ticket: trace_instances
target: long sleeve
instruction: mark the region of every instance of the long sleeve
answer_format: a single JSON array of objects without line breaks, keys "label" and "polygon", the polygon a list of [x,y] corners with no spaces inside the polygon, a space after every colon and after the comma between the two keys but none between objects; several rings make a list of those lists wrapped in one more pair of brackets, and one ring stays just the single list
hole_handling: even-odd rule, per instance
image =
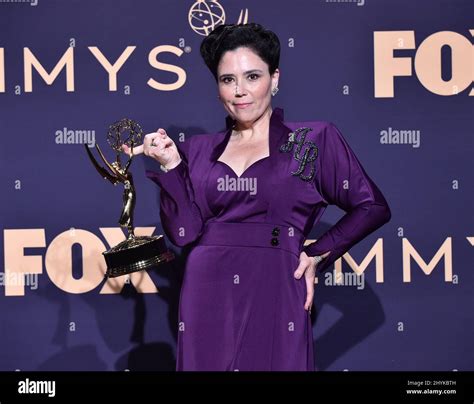
[{"label": "long sleeve", "polygon": [[318,239],[302,249],[309,257],[323,254],[328,251],[332,252],[317,265],[317,273],[323,272],[354,245],[390,220],[391,212],[387,202],[381,192],[364,170],[357,158],[336,126],[330,122],[322,131],[319,143],[320,173],[315,177],[319,191],[328,204],[336,205],[347,213],[333,226]]},{"label": "long sleeve", "polygon": [[203,227],[203,219],[199,208],[195,201],[194,191],[189,172],[188,152],[192,140],[190,139],[182,143],[176,142],[177,147],[182,160],[177,166],[166,173],[160,170],[159,163],[155,161],[155,165],[159,168],[155,171],[151,170],[146,170],[146,176],[156,183],[160,188],[160,218],[165,233],[172,243],[178,246],[182,247],[196,240],[201,234]]}]

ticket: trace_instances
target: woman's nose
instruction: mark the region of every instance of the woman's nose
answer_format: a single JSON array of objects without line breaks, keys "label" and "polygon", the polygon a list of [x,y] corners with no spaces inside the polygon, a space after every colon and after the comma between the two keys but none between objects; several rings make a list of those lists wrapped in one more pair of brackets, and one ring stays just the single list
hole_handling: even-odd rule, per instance
[{"label": "woman's nose", "polygon": [[235,90],[234,89],[235,93],[236,96],[240,96],[245,94],[245,89],[243,87],[236,83]]}]

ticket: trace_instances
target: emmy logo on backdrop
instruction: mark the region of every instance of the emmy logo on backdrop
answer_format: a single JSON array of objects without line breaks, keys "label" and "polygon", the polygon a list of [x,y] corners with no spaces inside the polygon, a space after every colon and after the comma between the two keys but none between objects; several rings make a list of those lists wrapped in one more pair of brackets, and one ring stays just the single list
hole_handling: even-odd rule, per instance
[{"label": "emmy logo on backdrop", "polygon": [[[138,145],[141,140],[143,133],[139,124],[132,120],[124,118],[110,126],[107,136],[107,142],[116,153],[116,160],[110,164],[96,143],[96,147],[100,157],[110,172],[96,161],[86,143],[84,145],[91,162],[102,177],[108,180],[113,184],[122,183],[124,187],[122,212],[119,221],[120,227],[127,228],[128,237],[122,242],[103,253],[107,266],[105,277],[111,278],[150,268],[164,262],[174,260],[174,254],[167,247],[163,235],[155,236],[135,236],[133,226],[133,220],[136,197],[132,174],[129,170],[133,157],[133,147]],[[122,144],[131,147],[131,153],[126,164],[122,166],[121,160]]]}]

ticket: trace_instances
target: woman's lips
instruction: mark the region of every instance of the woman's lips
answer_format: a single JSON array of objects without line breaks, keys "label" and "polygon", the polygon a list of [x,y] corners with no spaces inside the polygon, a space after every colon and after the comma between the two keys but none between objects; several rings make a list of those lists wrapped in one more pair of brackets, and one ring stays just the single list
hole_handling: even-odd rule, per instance
[{"label": "woman's lips", "polygon": [[252,104],[250,103],[242,103],[240,104],[234,104],[235,107],[241,109],[243,109],[249,106],[250,105]]}]

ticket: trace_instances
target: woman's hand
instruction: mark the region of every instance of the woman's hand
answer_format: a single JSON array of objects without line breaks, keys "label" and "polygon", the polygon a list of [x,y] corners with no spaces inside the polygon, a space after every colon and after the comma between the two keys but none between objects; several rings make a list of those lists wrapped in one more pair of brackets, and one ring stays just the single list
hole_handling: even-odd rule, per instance
[{"label": "woman's hand", "polygon": [[[303,251],[300,255],[300,261],[298,267],[295,272],[294,277],[299,280],[304,273],[305,277],[306,285],[307,289],[307,293],[306,300],[304,305],[304,309],[310,312],[313,303],[314,293],[314,288],[315,276],[317,264],[314,258],[309,256]],[[323,258],[327,257],[331,251],[329,251],[321,255],[322,259]]]},{"label": "woman's hand", "polygon": [[[147,156],[151,157],[158,161],[162,165],[168,169],[171,169],[175,167],[182,161],[178,150],[173,140],[169,137],[164,129],[160,128],[156,132],[145,135],[142,145],[137,146],[133,148],[133,155],[137,155],[143,153]],[[127,145],[123,145],[122,149],[126,154],[130,155],[132,151]]]}]

